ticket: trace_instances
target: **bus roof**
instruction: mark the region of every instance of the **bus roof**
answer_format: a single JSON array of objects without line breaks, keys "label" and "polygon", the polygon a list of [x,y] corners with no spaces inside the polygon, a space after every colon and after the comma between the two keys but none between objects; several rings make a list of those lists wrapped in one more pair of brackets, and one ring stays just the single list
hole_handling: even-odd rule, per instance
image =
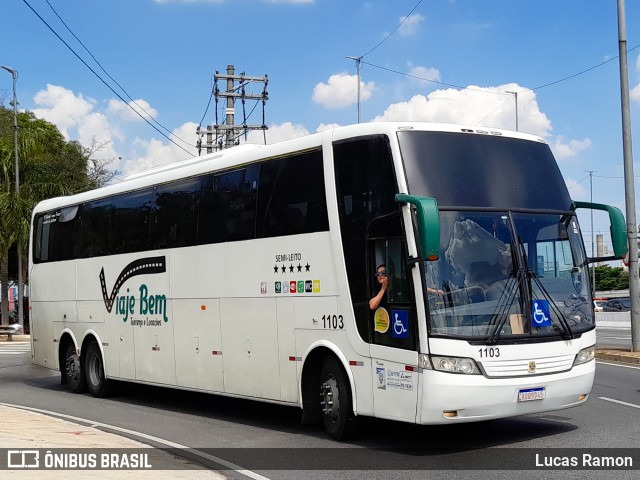
[{"label": "bus roof", "polygon": [[245,144],[221,151],[175,162],[130,175],[121,182],[70,196],[57,197],[42,201],[35,207],[34,212],[50,210],[139,189],[149,186],[165,183],[176,179],[187,178],[219,170],[227,170],[234,167],[298,151],[321,147],[324,138],[332,141],[377,134],[393,135],[396,131],[436,131],[469,134],[501,136],[537,142],[546,143],[545,139],[525,133],[493,128],[486,128],[444,123],[410,122],[371,122],[344,126],[339,126],[317,133],[268,145]]}]

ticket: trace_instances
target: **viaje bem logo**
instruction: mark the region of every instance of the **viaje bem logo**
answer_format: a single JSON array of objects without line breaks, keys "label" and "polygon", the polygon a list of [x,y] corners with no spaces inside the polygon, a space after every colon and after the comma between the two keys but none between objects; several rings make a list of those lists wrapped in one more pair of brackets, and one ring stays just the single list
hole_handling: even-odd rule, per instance
[{"label": "viaje bem logo", "polygon": [[116,297],[120,289],[125,282],[132,277],[144,274],[149,274],[164,273],[166,270],[166,260],[163,255],[158,257],[149,257],[136,260],[128,264],[120,273],[117,278],[110,295],[107,292],[106,280],[103,267],[100,272],[99,276],[103,298],[107,312],[111,313]]}]

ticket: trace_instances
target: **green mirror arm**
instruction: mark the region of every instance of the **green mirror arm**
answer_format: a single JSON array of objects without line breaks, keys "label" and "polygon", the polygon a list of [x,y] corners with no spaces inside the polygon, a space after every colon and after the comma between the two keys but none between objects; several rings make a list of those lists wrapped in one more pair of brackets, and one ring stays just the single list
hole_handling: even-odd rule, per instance
[{"label": "green mirror arm", "polygon": [[421,256],[424,260],[431,261],[438,260],[440,251],[440,226],[437,202],[435,198],[403,194],[396,194],[395,201],[398,203],[410,204],[415,208],[419,239],[419,243]]},{"label": "green mirror arm", "polygon": [[575,208],[582,208],[605,211],[609,214],[610,226],[610,230],[615,258],[620,258],[624,257],[628,250],[627,231],[626,221],[623,214],[618,208],[608,205],[589,202],[573,201]]}]

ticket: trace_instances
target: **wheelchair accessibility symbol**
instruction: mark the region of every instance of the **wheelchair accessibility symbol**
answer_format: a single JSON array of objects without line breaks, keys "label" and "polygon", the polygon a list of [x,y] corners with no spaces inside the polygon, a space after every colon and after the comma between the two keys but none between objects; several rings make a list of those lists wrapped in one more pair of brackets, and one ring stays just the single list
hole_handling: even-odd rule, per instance
[{"label": "wheelchair accessibility symbol", "polygon": [[392,310],[392,321],[393,329],[392,336],[395,338],[409,338],[409,332],[408,327],[409,319],[407,310]]},{"label": "wheelchair accessibility symbol", "polygon": [[551,326],[550,304],[547,300],[538,299],[534,299],[532,302],[532,325],[535,327]]}]

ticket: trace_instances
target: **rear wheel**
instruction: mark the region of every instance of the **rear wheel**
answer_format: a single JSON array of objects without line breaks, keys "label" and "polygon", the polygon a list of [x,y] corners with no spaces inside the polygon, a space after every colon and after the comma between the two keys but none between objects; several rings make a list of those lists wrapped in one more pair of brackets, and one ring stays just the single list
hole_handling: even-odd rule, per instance
[{"label": "rear wheel", "polygon": [[108,381],[105,377],[102,357],[99,346],[96,342],[91,342],[87,348],[85,356],[84,370],[85,372],[87,388],[92,395],[96,397],[105,397],[108,393]]},{"label": "rear wheel", "polygon": [[82,362],[76,351],[75,345],[70,342],[65,353],[65,366],[64,364],[65,372],[66,382],[70,390],[74,393],[83,393],[86,389],[86,384],[82,368]]},{"label": "rear wheel", "polygon": [[338,440],[345,439],[353,434],[356,429],[356,424],[352,409],[351,391],[349,381],[345,371],[339,361],[333,356],[329,356],[324,359],[321,371],[320,388],[320,394],[322,417],[324,426],[328,434],[333,438]]}]

